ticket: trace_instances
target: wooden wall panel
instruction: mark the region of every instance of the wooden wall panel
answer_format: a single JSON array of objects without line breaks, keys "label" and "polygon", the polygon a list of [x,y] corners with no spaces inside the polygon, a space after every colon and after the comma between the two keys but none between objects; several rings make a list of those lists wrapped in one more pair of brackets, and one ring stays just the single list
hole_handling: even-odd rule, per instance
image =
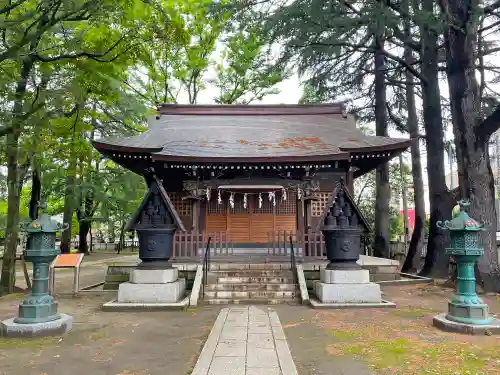
[{"label": "wooden wall panel", "polygon": [[281,215],[275,217],[275,231],[283,231],[294,232],[294,234],[297,230],[297,227],[296,216],[287,216]]},{"label": "wooden wall panel", "polygon": [[273,224],[274,216],[271,214],[252,214],[251,217],[250,230],[250,234],[251,242],[260,243],[265,243],[269,241],[268,233],[273,231]]},{"label": "wooden wall panel", "polygon": [[205,228],[206,232],[225,232],[227,229],[227,218],[226,216],[218,215],[207,215],[206,218],[206,224]]},{"label": "wooden wall panel", "polygon": [[231,236],[233,243],[245,243],[250,242],[250,214],[230,214],[228,217],[227,229]]}]

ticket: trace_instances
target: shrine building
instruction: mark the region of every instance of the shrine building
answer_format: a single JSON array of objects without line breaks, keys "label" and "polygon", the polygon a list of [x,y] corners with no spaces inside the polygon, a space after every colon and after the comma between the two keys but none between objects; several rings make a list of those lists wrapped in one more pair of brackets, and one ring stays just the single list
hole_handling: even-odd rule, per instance
[{"label": "shrine building", "polygon": [[352,194],[354,179],[367,173],[405,151],[411,144],[411,140],[366,135],[357,128],[354,116],[346,112],[343,104],[328,104],[284,105],[188,105],[166,104],[158,108],[159,114],[152,117],[148,130],[137,136],[103,138],[94,142],[94,146],[105,156],[127,169],[144,176],[149,186],[156,180],[161,182],[185,228],[191,233],[205,234],[210,233],[226,238],[233,248],[268,248],[280,235],[304,233],[315,231],[326,204],[339,181],[343,181]]}]

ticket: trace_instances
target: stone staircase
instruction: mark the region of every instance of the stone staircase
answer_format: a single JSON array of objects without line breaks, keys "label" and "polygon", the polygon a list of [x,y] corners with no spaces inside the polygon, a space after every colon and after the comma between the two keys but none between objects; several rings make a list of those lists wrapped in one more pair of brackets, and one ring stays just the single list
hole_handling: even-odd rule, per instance
[{"label": "stone staircase", "polygon": [[289,263],[282,263],[280,264],[274,263],[262,264],[212,264],[208,273],[207,284],[205,288],[204,303],[211,304],[266,304],[295,303],[299,296],[298,286],[294,282],[292,271]]}]

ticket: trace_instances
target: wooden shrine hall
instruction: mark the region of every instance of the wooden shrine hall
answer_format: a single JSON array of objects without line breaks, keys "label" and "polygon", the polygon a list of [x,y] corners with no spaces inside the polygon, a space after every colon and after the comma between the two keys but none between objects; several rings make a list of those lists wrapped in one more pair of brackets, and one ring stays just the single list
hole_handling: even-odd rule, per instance
[{"label": "wooden shrine hall", "polygon": [[347,113],[343,104],[305,105],[189,105],[165,104],[158,108],[159,114],[151,118],[148,130],[138,136],[105,138],[94,142],[95,147],[105,156],[127,169],[144,176],[149,186],[156,175],[162,184],[186,228],[192,233],[223,233],[234,248],[249,248],[268,247],[280,233],[306,233],[314,230],[329,198],[338,182],[342,179],[349,190],[353,191],[353,180],[395,157],[410,146],[411,140],[366,135],[356,128],[355,116]]}]

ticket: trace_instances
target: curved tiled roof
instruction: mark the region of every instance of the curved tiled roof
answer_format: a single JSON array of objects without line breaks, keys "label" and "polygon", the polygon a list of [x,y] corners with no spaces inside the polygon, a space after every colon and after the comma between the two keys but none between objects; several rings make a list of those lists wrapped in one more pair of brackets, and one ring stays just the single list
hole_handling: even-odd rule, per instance
[{"label": "curved tiled roof", "polygon": [[400,150],[408,147],[410,140],[366,135],[356,128],[354,118],[344,113],[342,107],[337,104],[332,105],[230,106],[165,106],[159,109],[163,115],[155,117],[151,122],[149,130],[137,136],[108,138],[95,141],[97,149],[151,152],[154,158],[168,160],[197,159],[204,161],[215,159],[235,160],[270,159],[346,159],[349,152]]}]

